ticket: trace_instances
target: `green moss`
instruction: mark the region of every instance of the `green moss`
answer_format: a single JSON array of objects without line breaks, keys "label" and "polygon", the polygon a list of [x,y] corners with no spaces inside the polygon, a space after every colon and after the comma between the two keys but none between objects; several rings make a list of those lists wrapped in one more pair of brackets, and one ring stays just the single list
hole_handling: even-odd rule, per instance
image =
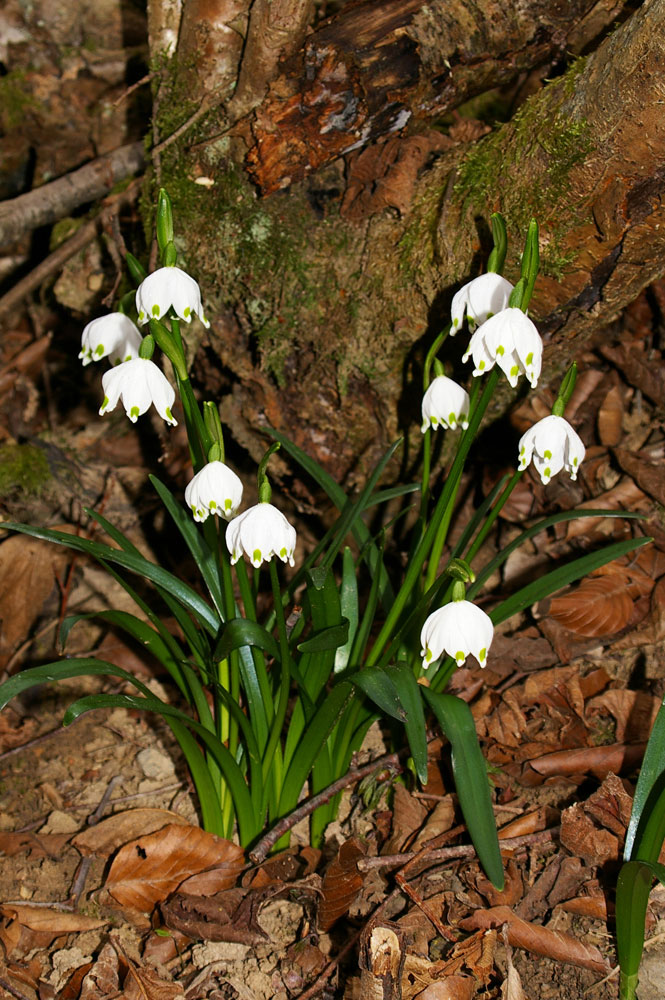
[{"label": "green moss", "polygon": [[0,445],[0,495],[5,496],[14,492],[21,492],[33,495],[41,495],[44,491],[51,478],[51,473],[46,455],[42,449],[34,445],[28,444],[16,445]]},{"label": "green moss", "polygon": [[574,91],[575,81],[584,66],[584,60],[577,60],[565,76],[551,83],[539,94],[526,101],[510,122],[476,144],[461,165],[454,193],[465,211],[485,211],[499,202],[510,232],[524,233],[532,216],[548,231],[549,239],[543,251],[541,264],[543,272],[557,278],[574,263],[575,253],[561,249],[573,208],[569,205],[570,175],[573,168],[586,159],[593,147],[589,124],[584,120],[576,120],[561,111],[564,100]]},{"label": "green moss", "polygon": [[21,126],[27,111],[38,107],[38,103],[30,91],[30,87],[23,70],[18,69],[11,71],[0,78],[0,124],[4,132],[8,132]]}]

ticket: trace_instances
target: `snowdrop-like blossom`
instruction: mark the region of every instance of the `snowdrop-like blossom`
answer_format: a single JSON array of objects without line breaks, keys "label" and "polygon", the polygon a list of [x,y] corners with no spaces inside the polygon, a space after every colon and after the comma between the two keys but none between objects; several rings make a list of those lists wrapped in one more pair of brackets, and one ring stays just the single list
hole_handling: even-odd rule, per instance
[{"label": "snowdrop-like blossom", "polygon": [[197,282],[177,266],[167,266],[159,269],[146,277],[139,287],[136,294],[136,306],[139,324],[144,325],[152,318],[159,319],[167,314],[171,306],[179,317],[189,323],[195,312],[206,328],[210,325],[203,312],[199,286]]},{"label": "snowdrop-like blossom", "polygon": [[110,361],[114,364],[137,358],[142,338],[137,326],[124,313],[116,312],[96,318],[88,323],[83,330],[79,356],[84,366],[108,356]]},{"label": "snowdrop-like blossom", "polygon": [[472,375],[478,376],[487,372],[496,364],[501,368],[513,388],[517,386],[519,376],[525,373],[533,388],[536,387],[541,368],[543,347],[541,338],[534,324],[521,309],[510,307],[491,317],[477,329],[472,336],[466,352],[462,360],[466,361],[472,355],[475,367]]},{"label": "snowdrop-like blossom", "polygon": [[421,633],[422,656],[424,666],[437,659],[445,652],[456,660],[457,667],[463,665],[468,655],[474,655],[481,667],[486,666],[487,656],[493,637],[493,625],[488,615],[472,603],[465,600],[453,601],[431,614],[424,623]]},{"label": "snowdrop-like blossom", "polygon": [[193,515],[195,521],[204,522],[210,514],[219,515],[229,520],[234,517],[241,502],[243,489],[241,479],[226,465],[220,461],[211,461],[192,478],[185,490],[185,500]]},{"label": "snowdrop-like blossom", "polygon": [[564,468],[568,471],[572,480],[576,479],[579,467],[585,456],[585,447],[579,436],[565,418],[553,414],[540,420],[524,433],[519,442],[519,471],[524,470],[532,460],[543,484],[549,483],[550,479]]},{"label": "snowdrop-like blossom", "polygon": [[489,272],[479,276],[466,284],[454,295],[451,307],[451,325],[450,336],[454,335],[462,326],[466,316],[470,325],[474,326],[482,324],[490,317],[506,308],[513,288],[512,284],[500,275],[493,272]]},{"label": "snowdrop-like blossom", "polygon": [[230,522],[226,532],[226,542],[231,558],[231,564],[235,564],[243,553],[257,569],[265,561],[270,561],[273,555],[277,555],[282,561],[294,565],[293,555],[296,542],[296,532],[286,518],[278,509],[268,502],[259,502]]},{"label": "snowdrop-like blossom", "polygon": [[139,357],[122,363],[107,371],[102,378],[104,398],[99,414],[103,414],[114,409],[121,398],[130,421],[134,422],[154,404],[159,414],[164,420],[173,425],[177,423],[171,411],[175,398],[175,392],[162,372],[153,361]]},{"label": "snowdrop-like blossom", "polygon": [[422,405],[422,423],[421,430],[423,434],[429,427],[436,428],[441,426],[445,429],[455,428],[459,423],[465,430],[468,426],[468,420],[470,404],[468,393],[459,385],[445,376],[441,375],[434,378],[430,384],[423,398]]}]

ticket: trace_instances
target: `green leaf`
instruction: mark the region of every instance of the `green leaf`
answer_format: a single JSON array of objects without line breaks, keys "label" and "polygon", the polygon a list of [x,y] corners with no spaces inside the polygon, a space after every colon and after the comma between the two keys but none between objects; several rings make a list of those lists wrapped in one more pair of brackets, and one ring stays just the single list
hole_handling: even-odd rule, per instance
[{"label": "green leaf", "polygon": [[393,683],[398,692],[400,700],[405,712],[404,725],[411,754],[418,778],[422,785],[427,783],[428,771],[426,725],[422,699],[423,686],[419,685],[410,667],[405,662],[384,667],[387,676]]},{"label": "green leaf", "polygon": [[218,660],[227,657],[233,650],[245,647],[255,647],[263,650],[270,656],[279,661],[281,657],[279,647],[273,636],[260,625],[250,619],[240,618],[235,618],[225,624],[214,651],[214,659]]},{"label": "green leaf", "polygon": [[622,865],[617,881],[616,904],[616,918],[617,952],[621,971],[620,980],[620,997],[624,1000],[633,1000],[638,983],[638,973],[644,945],[645,919],[649,896],[654,875],[665,884],[665,868],[660,864],[636,860],[626,862]]},{"label": "green leaf", "polygon": [[[499,605],[490,613],[490,617],[495,625],[504,621],[513,615],[550,595],[565,586],[587,575],[602,566],[653,541],[649,537],[640,539],[631,539],[611,545],[567,563],[522,588]],[[466,592],[469,600],[476,594],[479,588],[479,579]]]},{"label": "green leaf", "polygon": [[4,708],[11,700],[30,688],[47,683],[52,683],[75,677],[91,675],[100,675],[117,676],[131,683],[136,687],[149,694],[149,689],[128,672],[110,663],[94,658],[83,658],[74,660],[63,660],[52,662],[28,669],[12,677],[0,685],[0,709]]},{"label": "green leaf", "polygon": [[504,887],[503,867],[492,806],[486,764],[480,748],[473,718],[468,705],[456,696],[434,693],[423,686],[422,692],[450,743],[452,754],[452,767],[460,806],[475,849],[486,873],[496,888],[500,890]]},{"label": "green leaf", "polygon": [[185,511],[184,507],[177,503],[170,491],[154,476],[150,474],[149,479],[172,518],[178,530],[190,551],[204,580],[220,618],[224,619],[224,600],[219,577],[218,567],[214,555],[198,530],[189,513]]},{"label": "green leaf", "polygon": [[359,688],[385,713],[400,722],[404,722],[406,718],[406,712],[396,686],[383,668],[369,666],[348,677],[349,681]]},{"label": "green leaf", "polygon": [[334,673],[339,673],[345,670],[348,664],[354,638],[357,631],[359,618],[358,597],[358,587],[356,563],[351,549],[347,546],[344,550],[343,555],[342,578],[340,586],[340,610],[343,618],[347,619],[349,624],[347,640],[337,648],[333,667]]},{"label": "green leaf", "polygon": [[163,588],[179,601],[213,637],[216,637],[220,624],[220,619],[210,606],[191,588],[172,574],[141,556],[130,552],[115,549],[108,546],[61,531],[38,528],[12,522],[4,522],[2,528],[26,534],[32,537],[50,541],[89,555],[98,560],[117,564]]},{"label": "green leaf", "polygon": [[[660,707],[648,741],[634,795],[630,820],[625,838],[624,859],[635,860],[643,837],[638,835],[638,828],[644,828],[655,806],[662,802],[661,808],[665,808],[665,800],[661,792],[665,784],[665,699]],[[655,856],[649,859],[655,861],[660,853],[660,846]],[[644,856],[640,851],[640,857]]]},{"label": "green leaf", "polygon": [[341,623],[327,627],[315,633],[309,638],[298,644],[297,649],[303,653],[316,653],[326,651],[336,650],[347,642],[349,634],[349,622],[345,618]]}]

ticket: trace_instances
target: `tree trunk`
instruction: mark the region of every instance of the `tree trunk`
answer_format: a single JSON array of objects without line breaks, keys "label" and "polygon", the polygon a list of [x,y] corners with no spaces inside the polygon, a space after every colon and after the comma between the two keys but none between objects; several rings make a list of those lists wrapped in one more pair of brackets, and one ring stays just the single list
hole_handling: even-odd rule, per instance
[{"label": "tree trunk", "polygon": [[[545,379],[564,367],[585,337],[613,318],[647,284],[665,271],[662,189],[665,137],[661,84],[665,0],[647,0],[617,30],[522,103],[510,121],[486,134],[487,126],[466,117],[453,122],[447,133],[426,126],[443,107],[451,108],[474,93],[505,81],[507,75],[558,57],[571,38],[588,43],[614,11],[613,5],[531,3],[521,18],[487,17],[483,33],[468,28],[475,3],[394,3],[346,4],[337,18],[318,27],[286,65],[255,112],[229,130],[227,105],[215,106],[161,153],[162,182],[172,194],[182,256],[201,281],[213,325],[196,356],[196,373],[206,392],[219,399],[231,433],[257,457],[266,445],[259,428],[269,425],[283,429],[339,479],[360,478],[400,430],[417,421],[421,393],[419,359],[445,321],[454,289],[482,269],[489,249],[487,219],[497,209],[507,218],[510,243],[505,276],[516,278],[519,255],[530,216],[540,221],[542,266],[531,310],[546,340]],[[372,126],[365,139],[383,132],[375,142],[340,159],[339,135],[347,144],[356,129],[337,96],[329,98],[307,55],[332,78],[349,81],[340,67],[352,67],[352,90]],[[200,107],[177,73],[161,88],[159,134],[164,138]],[[317,85],[335,128],[319,131],[320,147],[307,139]],[[437,70],[434,39],[450,38],[456,61],[447,80]],[[247,175],[247,166],[271,192],[301,172],[308,180],[259,198]],[[426,109],[410,116],[409,130],[390,135],[395,109]],[[414,42],[416,27],[427,22],[431,46]],[[524,28],[533,12],[544,19],[538,30]],[[249,145],[248,165],[243,162],[242,137]]]}]

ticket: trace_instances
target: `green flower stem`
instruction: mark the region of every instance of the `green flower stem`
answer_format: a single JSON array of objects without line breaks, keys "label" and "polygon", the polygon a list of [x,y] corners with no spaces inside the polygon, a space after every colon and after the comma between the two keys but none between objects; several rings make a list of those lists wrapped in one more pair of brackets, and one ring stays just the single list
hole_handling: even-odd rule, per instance
[{"label": "green flower stem", "polygon": [[193,468],[195,473],[199,472],[207,462],[207,453],[211,443],[197,402],[193,392],[189,378],[181,378],[176,371],[176,381],[184,411],[187,434]]},{"label": "green flower stem", "polygon": [[[272,722],[274,713],[273,702],[273,697],[267,674],[264,653],[254,645],[251,650],[255,665],[263,703],[268,725]],[[244,617],[257,622],[255,602],[245,560],[241,559],[234,566],[244,608]]]},{"label": "green flower stem", "polygon": [[288,706],[291,674],[290,665],[291,660],[281,590],[275,560],[271,558],[269,566],[279,640],[281,664],[281,672],[277,704],[263,761],[263,769],[264,785],[267,786],[272,775],[272,786],[276,795],[271,796],[273,808],[277,808],[277,803],[281,794],[282,775],[282,755],[279,743]]},{"label": "green flower stem", "polygon": [[418,581],[423,566],[431,550],[447,508],[456,490],[460,474],[489,402],[495,392],[500,373],[496,366],[490,373],[483,393],[477,405],[472,409],[468,427],[461,438],[453,464],[435,508],[432,518],[423,537],[410,562],[402,585],[367,658],[366,665],[372,665],[376,663],[386,642],[390,639],[396,630],[397,623],[404,607]]},{"label": "green flower stem", "polygon": [[504,505],[510,496],[513,490],[522,477],[524,470],[517,470],[507,484],[485,521],[468,550],[464,558],[467,562],[471,562],[481,547]]},{"label": "green flower stem", "polygon": [[484,392],[479,401],[477,401],[479,389],[476,381],[473,386],[471,392],[469,425],[460,441],[452,467],[448,475],[442,496],[446,495],[446,506],[440,519],[425,576],[425,590],[429,590],[436,579],[442,552],[446,541],[464,468],[464,462],[475,437],[488,404],[494,393],[499,376],[498,368],[494,368],[490,373]]},{"label": "green flower stem", "polygon": [[[423,443],[423,463],[421,497],[421,518],[425,520],[429,496],[429,486],[431,455],[431,430],[429,427],[424,434]],[[427,352],[423,368],[423,395],[427,390],[430,384],[431,368],[437,353],[450,332],[450,324],[448,324],[441,333],[437,336]]]}]

